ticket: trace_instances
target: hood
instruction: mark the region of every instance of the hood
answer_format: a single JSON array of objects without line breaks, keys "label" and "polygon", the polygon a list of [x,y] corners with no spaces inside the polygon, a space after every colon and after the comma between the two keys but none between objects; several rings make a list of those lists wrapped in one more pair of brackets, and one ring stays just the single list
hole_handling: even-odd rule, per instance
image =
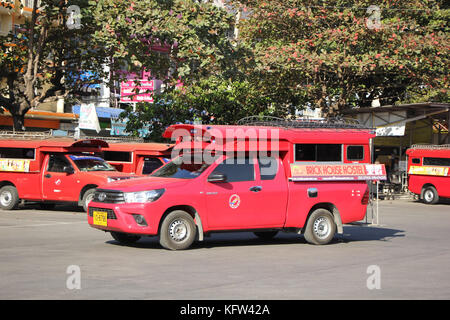
[{"label": "hood", "polygon": [[132,178],[136,178],[137,176],[133,174],[116,171],[88,171],[86,172],[81,172],[79,173],[92,175],[104,178],[108,178],[116,180],[128,179]]},{"label": "hood", "polygon": [[148,190],[160,189],[169,187],[178,187],[183,186],[189,183],[192,179],[178,179],[174,178],[152,177],[144,177],[136,177],[132,179],[128,179],[124,180],[116,181],[101,185],[97,188],[102,189],[115,190],[127,192],[132,192]]}]

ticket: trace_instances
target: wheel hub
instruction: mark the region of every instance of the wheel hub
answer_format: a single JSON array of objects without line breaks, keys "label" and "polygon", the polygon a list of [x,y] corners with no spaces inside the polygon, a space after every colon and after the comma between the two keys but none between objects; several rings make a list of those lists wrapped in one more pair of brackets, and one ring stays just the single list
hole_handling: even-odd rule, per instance
[{"label": "wheel hub", "polygon": [[322,217],[320,217],[314,221],[314,223],[313,230],[317,237],[321,239],[322,239],[326,238],[329,234],[331,229],[329,222],[326,218]]},{"label": "wheel hub", "polygon": [[12,199],[12,196],[10,192],[5,191],[1,193],[0,197],[0,201],[3,206],[7,206],[11,203]]},{"label": "wheel hub", "polygon": [[169,229],[169,234],[171,238],[175,241],[179,242],[185,240],[188,234],[188,227],[184,221],[180,220],[175,220],[170,224]]}]

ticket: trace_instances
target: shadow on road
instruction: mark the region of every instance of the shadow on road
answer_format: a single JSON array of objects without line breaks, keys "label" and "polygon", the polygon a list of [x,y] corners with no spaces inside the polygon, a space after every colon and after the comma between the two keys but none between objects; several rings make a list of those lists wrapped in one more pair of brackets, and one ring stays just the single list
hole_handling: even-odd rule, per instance
[{"label": "shadow on road", "polygon": [[[257,237],[251,232],[229,232],[225,233],[218,233],[212,234],[202,242],[195,242],[190,249],[208,249],[218,247],[275,245],[308,244],[303,236],[291,233],[280,233],[274,238],[270,240],[264,240]],[[391,239],[405,236],[404,231],[400,230],[380,227],[366,226],[344,226],[344,234],[335,236],[334,240],[328,245],[334,245],[346,243],[365,241],[390,241]],[[150,249],[159,249],[163,248],[159,244],[158,237],[145,237],[140,239],[137,243],[127,246],[135,248]],[[106,243],[119,246],[125,246],[112,239]]]}]

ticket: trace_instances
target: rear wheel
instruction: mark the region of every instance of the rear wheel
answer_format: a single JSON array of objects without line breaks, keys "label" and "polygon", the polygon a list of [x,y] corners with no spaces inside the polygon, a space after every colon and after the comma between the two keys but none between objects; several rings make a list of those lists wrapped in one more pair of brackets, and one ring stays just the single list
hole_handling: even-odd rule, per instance
[{"label": "rear wheel", "polygon": [[0,190],[0,208],[4,210],[11,210],[16,208],[19,202],[19,198],[17,190],[14,186],[9,185],[2,187]]},{"label": "rear wheel", "polygon": [[304,235],[306,241],[312,244],[321,245],[329,243],[333,238],[335,234],[336,230],[336,225],[334,221],[333,216],[328,210],[324,209],[318,209],[313,212],[309,218],[307,223],[306,228]]},{"label": "rear wheel", "polygon": [[439,197],[436,189],[432,186],[428,186],[428,187],[423,188],[422,193],[422,199],[424,203],[429,204],[434,204],[438,202],[439,201]]},{"label": "rear wheel", "polygon": [[163,221],[161,225],[160,232],[160,242],[161,246],[167,249],[172,250],[181,250],[189,248],[192,244],[195,239],[196,235],[196,226],[194,221],[190,214],[184,211],[180,210],[175,210],[167,215]]},{"label": "rear wheel", "polygon": [[137,242],[142,237],[135,235],[117,232],[111,232],[111,236],[114,237],[112,238],[122,244],[127,245],[133,244]]}]

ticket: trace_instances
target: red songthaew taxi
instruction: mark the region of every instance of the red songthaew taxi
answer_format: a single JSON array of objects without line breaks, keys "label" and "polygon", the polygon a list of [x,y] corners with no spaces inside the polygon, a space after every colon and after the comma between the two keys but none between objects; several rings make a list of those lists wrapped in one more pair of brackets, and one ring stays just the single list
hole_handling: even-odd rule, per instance
[{"label": "red songthaew taxi", "polygon": [[109,145],[104,141],[94,139],[88,140],[76,140],[65,138],[56,138],[28,140],[14,138],[16,139],[0,139],[0,209],[9,210],[16,208],[20,201],[28,201],[39,202],[43,208],[49,208],[60,202],[74,202],[86,209],[89,202],[92,198],[96,187],[111,181],[130,178],[130,174],[119,172],[101,158],[93,155]]},{"label": "red songthaew taxi", "polygon": [[408,160],[408,187],[411,192],[418,195],[423,202],[429,204],[434,204],[438,202],[440,198],[450,198],[450,145],[414,145],[407,150]]},{"label": "red songthaew taxi", "polygon": [[148,175],[166,163],[170,160],[171,152],[173,145],[162,143],[148,143],[126,142],[110,142],[107,147],[103,147],[100,156],[117,169],[118,171],[138,175]]},{"label": "red songthaew taxi", "polygon": [[122,243],[132,243],[144,236],[159,236],[160,244],[165,248],[173,250],[188,248],[195,239],[202,241],[205,235],[219,231],[252,230],[256,236],[266,239],[274,237],[279,231],[302,233],[307,241],[314,244],[325,244],[331,241],[336,232],[342,233],[344,224],[364,219],[369,198],[367,179],[385,179],[385,166],[370,164],[370,140],[375,136],[373,131],[355,126],[327,127],[320,123],[305,125],[297,120],[284,123],[249,124],[241,126],[172,125],[165,132],[163,136],[177,142],[172,151],[172,160],[148,177],[115,182],[99,186],[89,207],[88,222],[92,227],[109,232],[114,239]]}]

